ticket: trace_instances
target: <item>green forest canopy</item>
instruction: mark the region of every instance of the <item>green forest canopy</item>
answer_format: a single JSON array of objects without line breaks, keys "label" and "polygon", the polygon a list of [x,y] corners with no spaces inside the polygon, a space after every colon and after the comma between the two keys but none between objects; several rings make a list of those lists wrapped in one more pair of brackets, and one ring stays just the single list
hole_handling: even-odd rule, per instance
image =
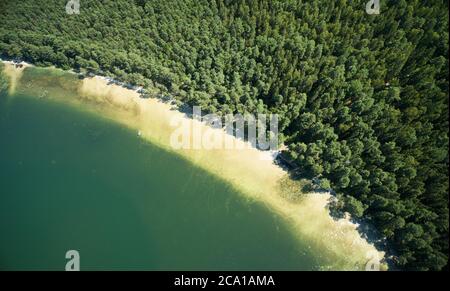
[{"label": "green forest canopy", "polygon": [[342,209],[370,221],[392,246],[397,266],[404,269],[437,270],[446,266],[448,259],[448,20],[448,1],[391,0],[381,1],[381,15],[368,15],[365,11],[366,1],[245,0],[240,1],[222,0],[127,0],[105,1],[81,0],[81,14],[67,15],[63,0],[40,0],[10,1],[4,0],[0,4],[0,52],[3,57],[21,59],[41,66],[54,65],[65,69],[74,68],[112,76],[124,81],[169,93],[184,104],[199,105],[207,111],[224,113],[269,112],[279,114],[282,140],[289,148],[287,156],[297,164],[305,175],[327,179],[345,203]]}]

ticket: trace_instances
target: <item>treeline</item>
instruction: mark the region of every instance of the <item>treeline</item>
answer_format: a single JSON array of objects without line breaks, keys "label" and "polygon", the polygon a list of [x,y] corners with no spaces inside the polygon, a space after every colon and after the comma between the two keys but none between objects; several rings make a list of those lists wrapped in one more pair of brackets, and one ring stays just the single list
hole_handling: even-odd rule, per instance
[{"label": "treeline", "polygon": [[381,1],[381,15],[368,15],[365,11],[366,1],[222,0],[127,0],[105,1],[81,0],[81,14],[66,15],[64,0],[47,0],[5,1],[0,2],[0,52],[4,57],[16,58],[44,66],[53,64],[64,69],[74,68],[113,76],[124,81],[169,93],[182,103],[200,105],[209,112],[236,113],[270,112],[279,114],[283,141],[289,148],[286,156],[297,163],[304,175],[328,181],[345,203],[342,208],[356,217],[363,217],[371,222],[396,250],[395,262],[401,268],[419,270],[438,270],[446,266],[448,259],[448,48],[448,1],[391,0]]}]

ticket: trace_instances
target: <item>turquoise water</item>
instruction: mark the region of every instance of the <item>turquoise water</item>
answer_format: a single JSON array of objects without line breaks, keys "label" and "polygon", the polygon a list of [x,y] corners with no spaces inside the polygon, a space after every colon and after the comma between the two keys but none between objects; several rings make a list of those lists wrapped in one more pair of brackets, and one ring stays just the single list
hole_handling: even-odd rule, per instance
[{"label": "turquoise water", "polygon": [[308,251],[308,246],[293,236],[285,222],[261,204],[247,200],[228,184],[173,154],[165,151],[139,138],[135,132],[94,115],[63,104],[22,94],[11,96],[2,94],[0,101],[0,270],[64,270],[66,250],[79,250],[82,270],[308,270],[321,268],[318,256]]}]

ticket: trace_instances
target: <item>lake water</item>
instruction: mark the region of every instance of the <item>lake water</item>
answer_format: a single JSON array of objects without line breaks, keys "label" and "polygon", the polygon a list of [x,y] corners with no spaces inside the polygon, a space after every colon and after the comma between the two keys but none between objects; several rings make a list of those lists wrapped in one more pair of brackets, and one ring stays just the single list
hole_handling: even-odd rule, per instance
[{"label": "lake water", "polygon": [[[74,249],[80,252],[82,270],[305,270],[320,269],[323,263],[318,253],[311,250],[308,244],[292,232],[285,220],[260,203],[246,199],[231,185],[180,157],[143,140],[134,131],[76,107],[38,97],[42,94],[56,94],[55,90],[77,81],[70,78],[65,85],[55,81],[54,88],[33,87],[31,74],[27,83],[20,84],[13,97],[5,92],[0,96],[0,270],[64,270],[66,251]],[[19,90],[27,85],[28,90]]]}]

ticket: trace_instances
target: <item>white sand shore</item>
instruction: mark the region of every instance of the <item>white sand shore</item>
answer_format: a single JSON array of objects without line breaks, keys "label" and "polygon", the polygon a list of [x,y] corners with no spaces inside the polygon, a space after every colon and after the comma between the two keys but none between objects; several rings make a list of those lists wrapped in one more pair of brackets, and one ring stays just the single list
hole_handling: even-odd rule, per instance
[{"label": "white sand shore", "polygon": [[131,128],[143,138],[165,149],[173,152],[229,182],[250,200],[261,202],[274,212],[284,217],[292,228],[293,233],[299,236],[303,242],[309,242],[311,248],[316,251],[327,264],[323,269],[343,269],[347,270],[364,269],[368,261],[378,260],[384,257],[384,253],[376,251],[375,247],[362,238],[356,229],[356,225],[345,219],[335,221],[328,213],[327,206],[331,194],[305,194],[299,202],[293,202],[284,198],[282,183],[289,179],[286,172],[280,167],[274,164],[272,159],[261,159],[261,151],[251,148],[236,150],[215,149],[209,150],[180,149],[176,150],[171,147],[170,138],[174,130],[174,121],[183,121],[200,128],[202,132],[212,131],[222,136],[224,140],[232,139],[231,141],[238,145],[244,142],[226,134],[223,130],[213,129],[198,121],[187,118],[183,113],[172,109],[170,105],[154,98],[142,99],[136,91],[127,89],[114,84],[108,84],[109,80],[103,77],[93,77],[80,81],[79,90],[79,100],[64,100],[81,106],[84,110],[93,111]]}]

